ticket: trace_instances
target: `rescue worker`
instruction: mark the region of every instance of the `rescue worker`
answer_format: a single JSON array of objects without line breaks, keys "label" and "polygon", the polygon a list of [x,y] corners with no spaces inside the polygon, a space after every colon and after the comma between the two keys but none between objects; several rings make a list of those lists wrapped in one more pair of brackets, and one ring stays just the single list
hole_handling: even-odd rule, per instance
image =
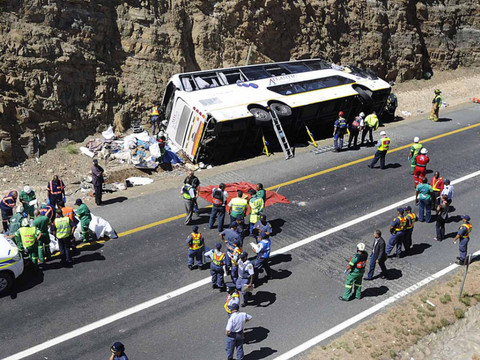
[{"label": "rescue worker", "polygon": [[365,250],[365,244],[360,242],[357,246],[357,252],[351,257],[348,265],[345,271],[345,275],[349,270],[345,283],[345,290],[343,296],[339,296],[339,300],[344,301],[349,301],[354,293],[356,299],[361,299],[362,286],[363,274],[365,273],[365,269],[368,257],[368,254]]},{"label": "rescue worker", "polygon": [[36,200],[36,195],[34,191],[32,190],[30,186],[26,185],[23,190],[23,191],[20,192],[19,199],[23,206],[24,210],[28,216],[29,218],[33,218],[34,214],[35,206],[29,204],[34,200]]},{"label": "rescue worker", "polygon": [[58,241],[60,252],[61,260],[61,264],[70,268],[73,264],[73,262],[70,247],[75,247],[74,240],[75,225],[68,216],[63,216],[61,209],[56,209],[56,217],[54,221],[54,235]]},{"label": "rescue worker", "polygon": [[265,235],[264,238],[267,238],[273,233],[271,225],[268,221],[267,223],[267,219],[266,215],[262,215],[260,219],[254,226],[254,227],[252,231],[252,235],[257,239],[258,236],[263,233]]},{"label": "rescue worker", "polygon": [[58,202],[62,200],[65,202],[66,198],[65,197],[65,186],[62,180],[59,179],[58,175],[54,175],[52,180],[48,183],[47,188],[47,200],[48,198],[47,204],[52,206],[53,210],[55,211]]},{"label": "rescue worker", "polygon": [[10,218],[13,216],[13,209],[14,209],[16,205],[16,201],[18,196],[18,192],[16,190],[12,190],[8,192],[8,193],[0,202],[0,206],[2,221],[3,228],[5,233],[9,232],[8,231],[9,223]]},{"label": "rescue worker", "polygon": [[369,142],[373,144],[373,131],[378,129],[379,124],[379,120],[377,116],[375,111],[374,111],[366,117],[364,123],[364,127],[362,132],[362,136],[361,145],[363,145],[364,144],[367,133],[369,134]]},{"label": "rescue worker", "polygon": [[425,178],[427,170],[427,165],[429,162],[429,158],[427,155],[428,151],[425,147],[420,150],[420,154],[416,156],[415,161],[416,165],[414,171],[414,181],[415,189],[418,185],[418,184],[423,182],[423,178]]},{"label": "rescue worker", "polygon": [[[246,235],[249,234],[249,226],[245,224],[244,219],[241,215],[238,215],[235,221],[236,227],[236,231],[238,235],[238,238],[243,245],[243,241]],[[231,225],[234,223],[231,223],[230,226],[231,228]]]},{"label": "rescue worker", "polygon": [[225,291],[224,274],[225,254],[221,250],[222,246],[220,242],[215,244],[215,249],[205,253],[205,256],[209,256],[212,260],[210,267],[210,271],[212,278],[212,289],[220,289],[221,292]]},{"label": "rescue worker", "polygon": [[270,267],[268,263],[270,255],[271,247],[271,241],[268,237],[264,238],[265,234],[263,233],[259,236],[259,240],[257,244],[252,246],[253,251],[257,254],[257,257],[254,265],[255,273],[254,282],[255,286],[258,286],[258,277],[261,272],[265,269],[266,275],[266,281],[271,280],[272,278],[272,272]]},{"label": "rescue worker", "polygon": [[51,205],[46,204],[42,204],[41,208],[39,210],[41,215],[43,215],[47,216],[50,220],[51,224],[53,224],[55,217],[55,211]]},{"label": "rescue worker", "polygon": [[[159,103],[154,103],[150,113],[152,125],[152,134],[154,137],[160,129],[161,115],[162,111],[159,105]],[[157,130],[158,127],[158,131]]]},{"label": "rescue worker", "polygon": [[431,196],[433,189],[428,183],[428,179],[423,177],[422,183],[417,186],[416,191],[415,201],[419,206],[419,213],[418,217],[420,222],[425,222],[429,223],[431,219]]},{"label": "rescue worker", "polygon": [[238,278],[236,282],[236,286],[237,290],[241,291],[243,299],[241,306],[244,307],[248,305],[248,302],[251,296],[251,290],[253,287],[253,282],[255,271],[254,273],[254,268],[252,264],[248,258],[248,253],[244,251],[240,256],[240,259],[238,263]]},{"label": "rescue worker", "polygon": [[412,236],[414,228],[414,224],[417,220],[417,216],[416,215],[412,210],[411,206],[407,206],[405,209],[405,213],[406,223],[404,233],[404,239],[403,243],[405,250],[405,254],[409,254],[412,244]]},{"label": "rescue worker", "polygon": [[240,295],[236,287],[235,283],[230,282],[226,284],[228,294],[226,298],[226,300],[224,304],[224,308],[228,315],[228,318],[230,318],[232,311],[233,306],[235,303],[238,307],[240,304]]},{"label": "rescue worker", "polygon": [[257,196],[261,197],[264,201],[265,207],[266,205],[267,198],[266,195],[266,191],[265,191],[262,183],[258,183],[257,182],[256,187]]},{"label": "rescue worker", "polygon": [[231,271],[231,278],[233,283],[237,283],[236,282],[238,278],[238,262],[240,258],[241,253],[243,252],[242,249],[242,245],[239,239],[237,239],[232,242],[233,246],[233,249],[231,253],[227,253],[227,255],[230,259]]},{"label": "rescue worker", "polygon": [[[184,180],[184,184],[190,184],[193,188],[196,194],[198,194],[198,188],[200,185],[200,180],[195,176],[194,171],[189,171],[189,173],[185,179]],[[194,209],[194,213],[198,216],[199,216],[198,209],[199,211],[198,207],[197,198],[195,198]]]},{"label": "rescue worker", "polygon": [[84,243],[89,241],[90,239],[90,235],[89,226],[92,219],[91,213],[89,209],[86,204],[85,205],[81,199],[76,199],[75,204],[75,206],[79,206],[78,207],[76,211],[76,214],[80,221],[82,240]]},{"label": "rescue worker", "polygon": [[443,179],[438,171],[434,171],[434,176],[431,181],[430,185],[432,186],[433,193],[432,210],[437,208],[436,207],[440,204],[441,199],[440,196],[444,188],[444,183]]},{"label": "rescue worker", "polygon": [[226,327],[226,337],[227,335],[226,346],[227,360],[233,360],[234,351],[236,348],[237,354],[237,360],[243,360],[244,358],[243,343],[244,345],[244,328],[246,322],[252,319],[253,317],[243,312],[238,312],[239,308],[238,304],[232,304],[232,316],[228,319]]},{"label": "rescue worker", "polygon": [[249,221],[249,227],[250,231],[249,232],[251,233],[255,224],[260,220],[262,213],[264,209],[264,202],[262,198],[258,196],[257,195],[256,190],[252,189],[249,189],[248,193],[252,196],[251,197],[249,201],[250,210]]},{"label": "rescue worker", "polygon": [[356,148],[357,146],[358,137],[359,133],[362,128],[362,124],[364,124],[364,119],[365,115],[362,111],[358,116],[354,118],[350,127],[350,133],[348,143],[348,148],[352,148],[351,147],[353,141],[353,147]]},{"label": "rescue worker", "polygon": [[204,237],[200,234],[198,230],[198,226],[194,225],[192,229],[192,233],[187,237],[187,243],[189,248],[188,253],[188,268],[193,271],[195,259],[199,270],[202,270],[203,264],[203,260],[202,258],[204,250]]},{"label": "rescue worker", "polygon": [[460,255],[457,259],[456,264],[461,265],[466,265],[466,260],[468,247],[468,243],[470,238],[470,234],[472,230],[472,226],[470,223],[470,216],[465,214],[462,218],[463,224],[459,228],[456,236],[453,240],[454,245],[460,239],[459,246],[459,255]]},{"label": "rescue worker", "polygon": [[191,223],[193,215],[196,196],[195,190],[194,189],[191,184],[186,183],[182,187],[180,194],[183,196],[186,214],[185,224],[188,225]]},{"label": "rescue worker", "polygon": [[432,101],[432,108],[430,114],[429,120],[436,121],[434,122],[438,121],[439,117],[439,110],[442,104],[442,101],[441,92],[439,89],[435,89],[434,92],[435,95]]},{"label": "rescue worker", "polygon": [[382,112],[382,115],[388,115],[388,119],[387,120],[393,121],[395,118],[395,113],[397,106],[398,108],[398,103],[397,96],[393,93],[391,93],[387,99],[383,114]]},{"label": "rescue worker", "polygon": [[25,215],[23,207],[24,206],[20,205],[16,207],[16,212],[10,219],[9,227],[8,231],[8,235],[13,235],[22,225],[21,226],[23,219],[27,218],[26,217],[26,213]]},{"label": "rescue worker", "polygon": [[334,126],[333,136],[334,138],[334,150],[337,152],[341,151],[343,147],[343,142],[345,133],[347,132],[348,126],[346,119],[342,116],[345,114],[341,110],[338,114],[339,118],[335,121]]},{"label": "rescue worker", "polygon": [[[236,230],[237,225],[236,222],[232,222],[229,229],[225,229],[223,232],[219,233],[219,237],[226,245],[226,259],[225,264],[227,269],[227,273],[229,273],[231,269],[232,264],[231,259],[235,247],[233,242],[240,239]],[[241,247],[243,244],[239,246]]]},{"label": "rescue worker", "polygon": [[35,218],[32,224],[39,230],[41,234],[38,245],[38,249],[39,249],[38,253],[40,262],[45,262],[51,258],[51,254],[49,245],[50,243],[49,226],[50,228],[51,223],[50,219],[46,215],[41,215],[39,210],[37,209],[34,213]]},{"label": "rescue worker", "polygon": [[244,198],[243,197],[243,193],[241,190],[237,190],[237,197],[231,199],[228,205],[229,209],[230,216],[230,220],[231,222],[235,221],[236,217],[240,214],[244,218],[246,214],[248,209],[248,201]]},{"label": "rescue worker", "polygon": [[389,255],[393,248],[396,247],[396,253],[391,256],[394,257],[400,257],[403,243],[404,242],[405,228],[407,221],[404,215],[404,208],[397,208],[397,215],[392,221],[390,226],[390,230],[391,236],[387,245],[386,250],[387,255]]},{"label": "rescue worker", "polygon": [[381,134],[381,137],[378,142],[377,145],[378,150],[376,152],[371,164],[368,165],[369,168],[374,168],[375,164],[380,160],[380,168],[382,169],[386,169],[385,162],[385,158],[387,153],[390,146],[390,138],[387,136],[385,131],[381,131],[380,136]]},{"label": "rescue worker", "polygon": [[98,160],[94,158],[91,171],[92,177],[92,183],[94,187],[95,198],[95,202],[97,206],[103,205],[102,204],[102,195],[103,191],[104,175],[104,169],[98,164]]},{"label": "rescue worker", "polygon": [[69,218],[70,220],[75,223],[75,219],[74,212],[72,207],[67,207],[63,201],[64,200],[62,200],[57,203],[59,209],[60,208],[62,212],[63,217],[64,216],[70,217]]},{"label": "rescue worker", "polygon": [[219,186],[212,189],[212,198],[213,204],[212,209],[209,220],[209,228],[212,229],[214,228],[214,223],[218,215],[218,230],[219,232],[223,231],[225,214],[225,208],[228,196],[228,194],[225,190],[225,184],[221,182]]},{"label": "rescue worker", "polygon": [[414,172],[416,165],[416,157],[419,153],[423,146],[420,142],[420,138],[415,136],[414,140],[414,144],[410,147],[410,152],[408,158],[410,161],[410,174],[414,176]]},{"label": "rescue worker", "polygon": [[36,268],[38,262],[38,258],[39,242],[41,235],[40,231],[33,226],[30,226],[30,223],[28,219],[24,218],[22,221],[22,225],[15,234],[15,238],[18,249],[25,252]]}]

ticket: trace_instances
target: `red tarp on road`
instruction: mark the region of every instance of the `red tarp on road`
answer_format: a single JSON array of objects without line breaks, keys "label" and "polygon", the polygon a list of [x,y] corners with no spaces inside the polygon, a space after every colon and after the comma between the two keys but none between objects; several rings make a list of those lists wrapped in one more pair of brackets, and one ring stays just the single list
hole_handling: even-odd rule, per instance
[{"label": "red tarp on road", "polygon": [[[227,183],[225,189],[228,193],[229,198],[228,199],[227,204],[232,198],[237,197],[237,190],[240,190],[250,198],[248,191],[250,189],[256,189],[256,185],[251,183],[245,182],[238,182],[234,183]],[[266,202],[265,207],[272,205],[276,203],[290,203],[288,199],[282,195],[280,195],[273,191],[266,190]],[[212,192],[213,188],[218,187],[218,185],[213,186],[201,187],[198,188],[198,195],[207,201],[213,204],[212,196]],[[227,208],[228,211],[228,205]]]}]

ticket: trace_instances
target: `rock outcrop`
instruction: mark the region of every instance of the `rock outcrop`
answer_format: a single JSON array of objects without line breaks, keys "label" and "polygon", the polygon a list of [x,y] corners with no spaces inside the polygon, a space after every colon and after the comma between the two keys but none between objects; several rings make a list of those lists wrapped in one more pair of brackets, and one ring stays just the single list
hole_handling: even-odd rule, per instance
[{"label": "rock outcrop", "polygon": [[160,98],[169,75],[177,72],[244,64],[251,46],[250,63],[319,57],[335,63],[351,63],[372,69],[388,80],[404,80],[423,77],[425,73],[464,66],[480,66],[480,6],[477,0],[414,1],[410,0],[236,0],[222,1],[202,0],[0,0],[0,165],[35,155],[44,148],[51,148],[60,140],[67,138],[79,140],[96,131],[98,127],[115,121],[125,128],[130,120],[145,120],[151,102]]}]

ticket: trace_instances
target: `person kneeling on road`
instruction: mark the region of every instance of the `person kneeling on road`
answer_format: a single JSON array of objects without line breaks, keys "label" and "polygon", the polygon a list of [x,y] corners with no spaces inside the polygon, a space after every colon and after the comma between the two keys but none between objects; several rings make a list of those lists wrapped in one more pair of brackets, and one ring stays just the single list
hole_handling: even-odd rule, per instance
[{"label": "person kneeling on road", "polygon": [[349,301],[354,293],[356,299],[361,299],[362,285],[363,274],[365,273],[366,262],[368,258],[368,254],[365,250],[365,244],[360,242],[357,246],[357,253],[352,256],[346,269],[344,274],[348,273],[345,284],[345,291],[343,296],[339,296],[339,300],[344,301]]},{"label": "person kneeling on road", "polygon": [[194,267],[194,260],[196,260],[199,270],[202,270],[203,264],[202,256],[204,251],[204,242],[205,242],[204,238],[198,231],[198,226],[194,225],[192,229],[193,232],[189,235],[187,239],[187,243],[189,248],[188,253],[188,268],[193,271]]}]

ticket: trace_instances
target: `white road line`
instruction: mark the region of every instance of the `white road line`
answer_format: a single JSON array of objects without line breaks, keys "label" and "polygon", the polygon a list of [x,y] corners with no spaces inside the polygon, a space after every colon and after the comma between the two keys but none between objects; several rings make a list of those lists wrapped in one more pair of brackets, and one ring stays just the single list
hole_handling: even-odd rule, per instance
[{"label": "white road line", "polygon": [[[452,264],[444,269],[430,276],[406,289],[370,308],[345,321],[324,332],[287,352],[275,358],[274,360],[288,360],[310,348],[316,345],[322,341],[340,332],[371,315],[422,287],[432,281],[437,279],[461,265]],[[480,250],[472,254],[475,256],[480,254]]]},{"label": "white road line", "polygon": [[[94,330],[159,304],[210,283],[211,278],[209,277],[191,284],[132,307],[89,324],[67,333],[5,358],[2,360],[18,360],[37,353],[54,346],[77,337]],[[353,220],[287,246],[271,253],[271,255],[282,254],[290,251],[336,232],[347,228],[372,218],[383,213],[396,208],[405,203],[413,201],[415,197],[413,196]],[[395,301],[395,297],[402,293],[407,292],[399,298],[416,289],[433,280],[436,275],[440,273],[446,273],[452,270],[456,265],[451,266],[394,296],[371,308],[367,312],[372,310],[385,303],[381,308]],[[450,182],[456,184],[480,175],[480,170]],[[318,336],[319,337],[327,335],[326,338],[335,334],[344,329],[348,325],[336,331],[343,323]],[[306,349],[314,345],[323,339],[314,342],[317,337],[308,342],[297,347]],[[360,317],[362,313],[348,321],[358,318],[355,322],[360,320],[367,316]],[[282,357],[298,348],[296,348],[276,359],[287,359],[291,357]],[[304,350],[300,350],[297,354]]]}]

